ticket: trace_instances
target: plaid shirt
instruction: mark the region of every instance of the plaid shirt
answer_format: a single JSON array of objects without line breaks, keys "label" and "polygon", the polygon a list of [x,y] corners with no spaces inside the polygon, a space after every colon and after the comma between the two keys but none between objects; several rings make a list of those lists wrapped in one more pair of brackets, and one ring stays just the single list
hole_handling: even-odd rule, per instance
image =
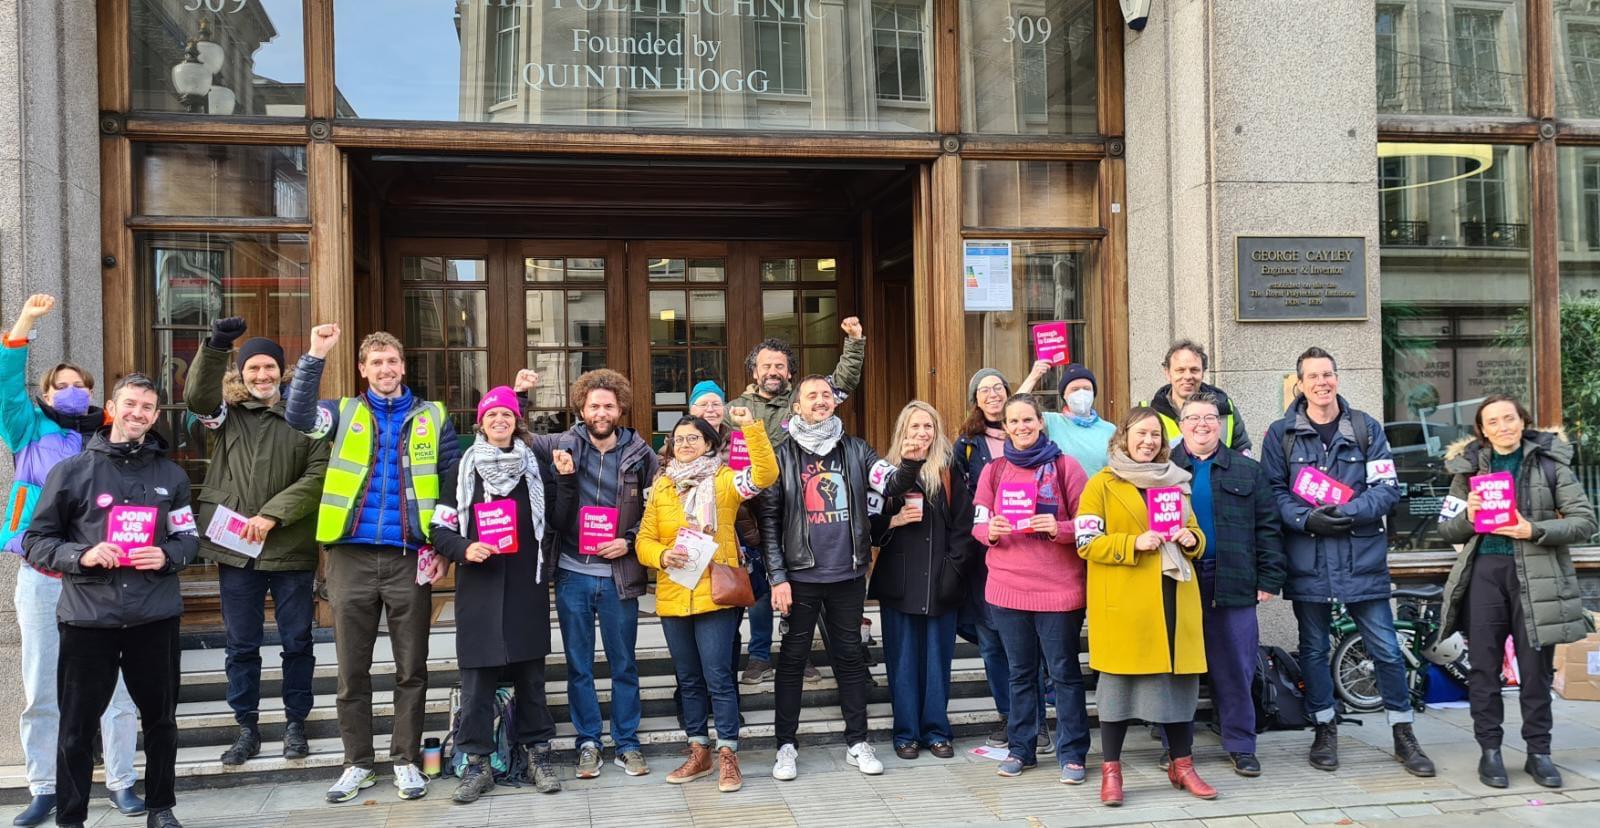
[{"label": "plaid shirt", "polygon": [[[1286,576],[1286,561],[1282,546],[1282,527],[1271,485],[1259,463],[1225,446],[1220,445],[1213,457],[1210,477],[1215,537],[1207,537],[1207,547],[1215,559],[1215,604],[1220,607],[1255,607],[1257,590],[1276,594],[1282,589]],[[1183,469],[1192,471],[1194,463],[1181,442],[1172,452],[1172,461]]]}]

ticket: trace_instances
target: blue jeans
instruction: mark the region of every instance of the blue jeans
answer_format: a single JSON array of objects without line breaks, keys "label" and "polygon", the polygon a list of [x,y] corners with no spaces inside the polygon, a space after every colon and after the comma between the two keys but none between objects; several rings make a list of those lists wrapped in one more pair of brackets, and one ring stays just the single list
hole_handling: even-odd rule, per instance
[{"label": "blue jeans", "polygon": [[680,719],[689,741],[709,745],[707,720],[714,716],[718,736],[716,747],[738,750],[739,726],[739,697],[735,675],[727,658],[737,629],[739,609],[725,609],[684,617],[661,617],[661,624],[674,664],[681,708]]},{"label": "blue jeans", "polygon": [[750,624],[750,639],[747,653],[750,660],[761,660],[771,663],[771,645],[773,637],[773,612],[770,599],[770,586],[767,580],[765,566],[759,550],[746,549],[746,558],[750,563],[752,588],[757,602],[749,608],[747,613]]},{"label": "blue jeans", "polygon": [[602,721],[600,707],[594,684],[595,622],[597,617],[612,684],[611,721],[612,736],[619,753],[640,749],[637,733],[641,715],[639,684],[635,656],[638,619],[637,599],[620,600],[611,577],[596,577],[566,570],[558,570],[556,593],[558,617],[568,668],[569,709],[579,745],[586,743],[600,744]]},{"label": "blue jeans", "polygon": [[937,616],[906,614],[887,606],[880,606],[887,676],[893,711],[893,739],[896,747],[914,743],[929,745],[953,740],[947,712],[957,613],[950,612]]},{"label": "blue jeans", "polygon": [[1036,759],[1036,742],[1043,721],[1036,713],[1041,695],[1039,688],[1039,663],[1045,662],[1055,687],[1058,728],[1055,738],[1058,762],[1063,766],[1070,764],[1083,765],[1090,744],[1084,684],[1079,665],[1079,652],[1085,611],[1081,609],[1068,612],[1034,612],[992,607],[997,628],[1002,638],[1011,667],[1010,686],[1012,715],[1008,721],[1009,752],[1030,764]]},{"label": "blue jeans", "polygon": [[282,694],[287,720],[304,722],[313,704],[313,677],[315,662],[312,637],[314,571],[264,571],[219,564],[218,574],[221,605],[226,631],[226,672],[228,680],[227,700],[238,724],[253,727],[258,723],[262,660],[259,651],[263,641],[264,603],[269,590],[273,600],[275,621],[282,645]]},{"label": "blue jeans", "polygon": [[[1392,609],[1388,598],[1346,604],[1347,610],[1357,625],[1368,655],[1373,661],[1389,725],[1413,722],[1414,716],[1406,681],[1404,662],[1398,644]],[[1306,707],[1318,724],[1325,724],[1335,720],[1334,695],[1330,663],[1331,606],[1327,603],[1295,601],[1293,607],[1298,624],[1301,667],[1306,686]]]},{"label": "blue jeans", "polygon": [[[1011,706],[1010,679],[1010,664],[999,631],[980,620],[975,620],[971,631],[976,640],[984,664],[987,681],[998,712],[1009,719]],[[1045,685],[1048,675],[1048,670],[1038,670],[1038,714],[1040,723],[1047,721],[1045,698]]]}]

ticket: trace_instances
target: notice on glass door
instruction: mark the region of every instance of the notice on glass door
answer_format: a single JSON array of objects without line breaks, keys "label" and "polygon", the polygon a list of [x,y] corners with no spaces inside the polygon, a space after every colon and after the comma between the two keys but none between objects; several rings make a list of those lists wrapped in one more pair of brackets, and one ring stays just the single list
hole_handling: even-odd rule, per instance
[{"label": "notice on glass door", "polygon": [[964,307],[966,311],[1013,311],[1012,278],[1012,249],[1010,240],[969,240],[964,242],[963,276],[964,288]]}]

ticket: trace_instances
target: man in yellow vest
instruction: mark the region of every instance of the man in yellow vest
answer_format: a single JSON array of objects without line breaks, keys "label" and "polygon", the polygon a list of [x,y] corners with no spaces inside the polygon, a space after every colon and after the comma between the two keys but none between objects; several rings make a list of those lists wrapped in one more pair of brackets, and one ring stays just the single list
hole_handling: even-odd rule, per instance
[{"label": "man in yellow vest", "polygon": [[445,573],[446,561],[434,557],[429,543],[434,511],[450,508],[438,503],[441,491],[453,493],[461,449],[443,403],[420,400],[404,383],[405,365],[402,343],[386,332],[371,333],[360,343],[357,368],[369,387],[361,396],[318,401],[318,393],[325,360],[340,337],[337,324],[313,327],[309,351],[299,362],[285,408],[288,423],[314,438],[332,438],[333,444],[317,518],[316,540],[326,546],[325,577],[333,612],[338,666],[337,711],[346,760],[343,774],[327,793],[328,802],[347,802],[375,783],[371,666],[379,625],[385,616],[395,664],[394,718],[390,749],[399,798],[416,800],[426,794],[427,781],[420,771],[422,733],[426,701],[428,640],[431,614],[431,584]]},{"label": "man in yellow vest", "polygon": [[1216,398],[1222,421],[1221,426],[1222,444],[1237,452],[1253,458],[1252,446],[1243,421],[1231,399],[1221,390],[1202,381],[1209,364],[1207,355],[1202,345],[1187,339],[1180,339],[1170,346],[1161,364],[1168,384],[1161,387],[1149,401],[1140,401],[1137,405],[1151,407],[1159,414],[1167,440],[1175,447],[1182,442],[1178,414],[1186,401],[1197,394],[1206,393]]}]

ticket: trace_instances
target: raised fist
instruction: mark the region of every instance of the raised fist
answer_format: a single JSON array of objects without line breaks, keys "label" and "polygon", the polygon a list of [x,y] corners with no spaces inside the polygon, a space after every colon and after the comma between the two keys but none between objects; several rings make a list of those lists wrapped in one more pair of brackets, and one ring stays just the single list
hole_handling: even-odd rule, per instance
[{"label": "raised fist", "polygon": [[21,308],[21,315],[30,320],[36,320],[50,313],[55,308],[56,300],[54,296],[47,294],[35,294],[28,297]]},{"label": "raised fist", "polygon": [[525,368],[518,371],[514,381],[514,391],[520,394],[529,392],[538,386],[540,379],[540,375],[532,369]]},{"label": "raised fist", "polygon": [[552,464],[559,475],[572,475],[575,471],[575,465],[571,454],[567,451],[558,449],[552,452]]},{"label": "raised fist", "polygon": [[247,327],[246,321],[240,317],[228,317],[215,320],[211,326],[211,334],[207,343],[220,350],[227,350],[231,348],[234,341],[244,334]]},{"label": "raised fist", "polygon": [[742,427],[752,423],[754,419],[749,409],[743,406],[737,406],[730,408],[727,412],[728,418],[733,425],[738,427]]},{"label": "raised fist", "polygon": [[841,323],[841,328],[849,339],[860,339],[863,335],[863,329],[858,317],[852,316],[844,319]]},{"label": "raised fist", "polygon": [[339,326],[335,323],[316,325],[311,331],[311,340],[309,350],[311,356],[324,360],[338,342],[340,334]]}]

